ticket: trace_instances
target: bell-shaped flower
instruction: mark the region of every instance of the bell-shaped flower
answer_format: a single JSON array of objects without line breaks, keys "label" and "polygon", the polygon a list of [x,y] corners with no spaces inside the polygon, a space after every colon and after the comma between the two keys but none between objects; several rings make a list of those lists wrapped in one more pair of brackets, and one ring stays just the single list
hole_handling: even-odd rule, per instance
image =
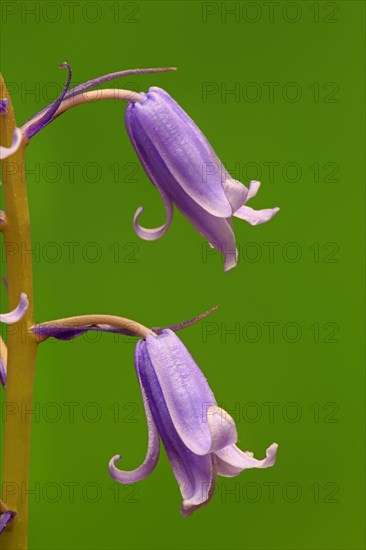
[{"label": "bell-shaped flower", "polygon": [[181,513],[185,516],[206,504],[212,496],[217,475],[232,477],[249,468],[267,468],[274,464],[278,445],[273,443],[267,450],[265,459],[256,460],[251,452],[242,452],[236,445],[238,438],[235,422],[229,414],[219,407],[205,377],[186,348],[173,331],[166,329],[156,336],[147,335],[145,339],[138,342],[135,352],[135,366],[142,393],[148,428],[148,448],[145,460],[141,466],[131,471],[123,471],[118,469],[115,464],[122,456],[117,455],[112,458],[109,465],[110,473],[115,480],[125,484],[134,483],[147,477],[154,469],[158,461],[160,440],[162,440],[183,498]]},{"label": "bell-shaped flower", "polygon": [[140,208],[135,212],[134,225],[136,233],[145,240],[154,240],[163,236],[172,222],[173,202],[200,233],[207,238],[210,244],[225,255],[225,272],[237,264],[237,253],[231,216],[239,217],[254,226],[268,221],[279,211],[279,207],[256,211],[246,205],[247,201],[256,195],[260,185],[258,181],[251,181],[249,189],[240,182],[232,178],[216,155],[206,138],[193,121],[168,93],[158,87],[151,87],[147,94],[141,94],[128,104],[125,115],[126,128],[141,163],[150,179],[161,195],[165,206],[166,214],[165,224],[155,229],[145,229],[139,225],[139,218],[144,209]]}]

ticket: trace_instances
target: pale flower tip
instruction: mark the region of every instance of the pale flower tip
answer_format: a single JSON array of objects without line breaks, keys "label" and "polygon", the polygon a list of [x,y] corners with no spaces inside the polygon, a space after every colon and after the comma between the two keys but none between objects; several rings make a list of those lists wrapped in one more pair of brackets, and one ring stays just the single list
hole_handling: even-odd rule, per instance
[{"label": "pale flower tip", "polygon": [[0,314],[0,322],[7,324],[14,324],[21,320],[25,315],[27,311],[29,306],[29,302],[26,294],[21,292],[20,296],[20,300],[17,307],[9,313],[4,314]]},{"label": "pale flower tip", "polygon": [[15,128],[12,141],[12,145],[10,147],[0,146],[0,160],[3,160],[14,154],[19,148],[22,142],[23,136],[22,132],[19,128]]}]

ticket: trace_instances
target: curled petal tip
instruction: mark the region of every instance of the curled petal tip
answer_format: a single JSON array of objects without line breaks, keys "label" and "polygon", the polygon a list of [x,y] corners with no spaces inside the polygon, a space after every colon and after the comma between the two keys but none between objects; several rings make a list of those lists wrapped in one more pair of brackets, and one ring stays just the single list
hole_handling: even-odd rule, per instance
[{"label": "curled petal tip", "polygon": [[19,148],[21,144],[23,138],[23,134],[19,128],[15,128],[13,136],[12,145],[9,147],[0,146],[0,160],[3,160],[7,158],[16,152]]},{"label": "curled petal tip", "polygon": [[7,324],[13,324],[19,322],[23,318],[27,311],[29,306],[29,302],[26,294],[21,292],[19,304],[15,309],[8,313],[4,314],[0,314],[0,322]]}]

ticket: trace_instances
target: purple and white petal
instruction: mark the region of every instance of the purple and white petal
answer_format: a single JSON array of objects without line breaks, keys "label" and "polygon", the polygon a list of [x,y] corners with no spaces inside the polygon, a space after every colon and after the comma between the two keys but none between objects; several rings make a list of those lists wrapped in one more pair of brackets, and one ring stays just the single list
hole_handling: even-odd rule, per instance
[{"label": "purple and white petal", "polygon": [[148,450],[143,464],[137,468],[131,471],[124,471],[119,469],[115,466],[115,462],[119,460],[121,456],[117,455],[112,458],[109,463],[109,471],[112,477],[118,482],[126,484],[134,483],[147,477],[154,469],[158,461],[160,448],[159,435],[157,428],[154,422],[147,397],[143,386],[140,379],[140,371],[139,367],[141,360],[141,354],[143,346],[146,345],[145,342],[140,340],[137,345],[135,351],[135,367],[141,388],[148,427]]},{"label": "purple and white petal", "polygon": [[173,215],[173,204],[171,200],[165,192],[161,188],[156,185],[156,186],[159,191],[164,202],[166,214],[166,219],[165,223],[161,226],[156,228],[145,228],[139,225],[138,221],[141,214],[143,213],[144,209],[143,207],[139,207],[136,212],[133,219],[133,226],[136,233],[142,239],[150,241],[159,239],[166,233],[170,226],[172,221]]},{"label": "purple and white petal", "polygon": [[22,142],[23,136],[21,131],[19,128],[15,128],[12,141],[12,145],[10,147],[0,146],[0,160],[3,160],[7,158],[16,152],[19,148]]},{"label": "purple and white petal", "polygon": [[137,235],[144,240],[155,240],[163,236],[169,228],[171,224],[173,215],[173,204],[171,199],[161,186],[150,169],[150,165],[142,151],[140,150],[139,143],[136,141],[134,120],[130,106],[128,106],[125,115],[125,120],[126,128],[133,146],[146,173],[162,197],[164,203],[166,214],[166,220],[164,225],[154,229],[147,229],[140,226],[138,222],[139,216],[145,210],[142,207],[138,208],[134,216],[133,223],[134,229]]},{"label": "purple and white petal", "polygon": [[232,477],[249,468],[266,468],[271,467],[275,463],[278,445],[274,442],[266,451],[266,456],[264,459],[260,460],[255,459],[252,453],[248,451],[244,452],[239,449],[235,444],[215,452],[215,467],[217,474],[226,477]]},{"label": "purple and white petal", "polygon": [[[218,217],[226,218],[232,215],[233,210],[226,196],[223,186],[227,173],[222,174],[221,163],[217,165],[217,157],[212,155],[207,140],[193,122],[189,125],[177,114],[174,100],[163,95],[155,89],[148,92],[146,99],[129,105],[128,109],[140,124],[145,134],[153,143],[158,153],[164,161],[168,170],[188,196],[208,212]],[[160,180],[160,184],[168,194],[169,192],[164,181]]]},{"label": "purple and white petal", "polygon": [[251,180],[249,184],[249,188],[247,197],[245,202],[247,202],[257,194],[259,189],[261,185],[261,182],[256,180]]},{"label": "purple and white petal", "polygon": [[255,210],[247,206],[243,206],[237,210],[234,214],[234,216],[244,220],[251,225],[255,226],[266,222],[272,219],[275,215],[280,209],[277,207],[270,209]]},{"label": "purple and white petal", "polygon": [[215,473],[213,469],[211,454],[201,456],[193,453],[183,442],[175,427],[153,364],[148,351],[148,342],[141,346],[142,354],[141,361],[138,365],[141,383],[146,393],[153,417],[161,437],[183,498],[183,502],[181,510],[182,515],[188,515],[205,504],[210,500],[215,480]]},{"label": "purple and white petal", "polygon": [[155,372],[172,422],[182,441],[192,452],[198,455],[204,455],[210,452],[212,442],[210,428],[207,419],[207,411],[210,406],[216,406],[216,401],[205,377],[184,345],[174,332],[168,329],[156,337],[148,335],[146,339],[146,349]]},{"label": "purple and white petal", "polygon": [[227,271],[235,266],[237,262],[237,251],[235,243],[235,237],[230,218],[226,219],[213,216],[201,207],[184,191],[168,169],[165,162],[156,149],[154,144],[147,136],[139,121],[132,114],[134,108],[128,105],[125,116],[126,127],[137,154],[147,174],[154,185],[158,187],[160,182],[164,182],[164,187],[171,198],[178,208],[197,230],[201,234],[218,250],[225,255],[225,261],[224,270]]},{"label": "purple and white petal", "polygon": [[148,93],[155,93],[159,95],[181,119],[186,129],[187,135],[189,131],[198,138],[201,154],[205,159],[202,168],[202,175],[203,183],[207,183],[214,177],[216,182],[216,176],[220,176],[221,184],[224,190],[227,199],[233,212],[239,208],[247,199],[248,189],[240,182],[231,178],[226,169],[216,154],[206,137],[188,115],[172,97],[163,89],[156,87],[150,87]]},{"label": "purple and white petal", "polygon": [[0,322],[7,324],[12,324],[16,323],[22,319],[26,313],[28,309],[29,304],[27,296],[25,293],[21,293],[20,298],[19,304],[15,309],[8,313],[4,314],[0,314]]},{"label": "purple and white petal", "polygon": [[238,436],[235,423],[232,417],[223,408],[212,406],[207,409],[207,420],[211,435],[211,446],[210,450],[211,452],[220,450],[237,442]]}]

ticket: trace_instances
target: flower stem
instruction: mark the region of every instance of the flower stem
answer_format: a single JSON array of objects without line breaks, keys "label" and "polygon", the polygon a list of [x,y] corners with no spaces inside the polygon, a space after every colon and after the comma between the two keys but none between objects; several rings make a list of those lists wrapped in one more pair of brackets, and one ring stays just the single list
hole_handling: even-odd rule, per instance
[{"label": "flower stem", "polygon": [[36,334],[36,341],[39,343],[48,338],[50,336],[39,334],[41,329],[52,329],[52,327],[65,328],[76,328],[78,327],[87,329],[87,327],[97,327],[103,325],[126,331],[132,335],[144,338],[149,334],[153,336],[157,336],[152,330],[137,322],[126,318],[112,315],[96,314],[89,315],[83,315],[66,318],[40,323],[36,327],[32,327],[32,331]]},{"label": "flower stem", "polygon": [[[20,292],[26,292],[29,302],[29,308],[24,318],[10,329],[8,335],[8,363],[6,397],[4,412],[4,429],[2,475],[2,498],[9,509],[18,512],[17,519],[6,529],[1,538],[4,550],[26,550],[28,546],[28,494],[32,414],[28,411],[32,409],[33,390],[37,343],[29,328],[34,325],[33,303],[32,263],[29,214],[25,174],[24,152],[25,146],[24,140],[17,152],[2,161],[2,175],[6,209],[7,222],[2,232],[4,237],[8,282],[9,308],[15,308],[19,300]],[[8,114],[1,116],[0,144],[10,147],[16,123],[11,101],[8,102]],[[0,76],[0,98],[10,98],[1,74]]]}]

